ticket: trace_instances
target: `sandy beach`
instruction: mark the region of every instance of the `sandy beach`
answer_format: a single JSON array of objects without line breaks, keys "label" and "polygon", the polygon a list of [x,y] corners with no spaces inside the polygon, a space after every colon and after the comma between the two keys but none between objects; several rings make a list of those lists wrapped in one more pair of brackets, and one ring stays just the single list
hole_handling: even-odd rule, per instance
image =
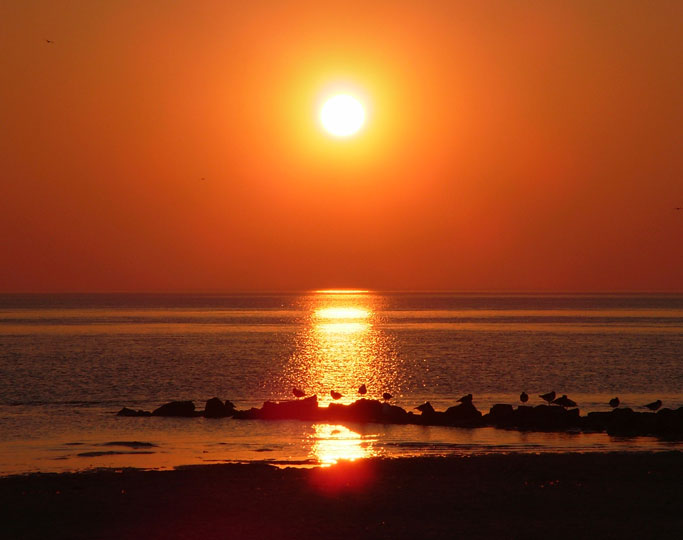
[{"label": "sandy beach", "polygon": [[565,538],[643,538],[676,537],[683,528],[683,456],[680,452],[629,454],[485,455],[462,458],[378,460],[361,460],[318,469],[277,468],[261,464],[233,464],[189,467],[171,471],[109,470],[63,474],[34,474],[0,479],[0,505],[4,538],[102,539],[165,538],[183,539],[264,538]]}]

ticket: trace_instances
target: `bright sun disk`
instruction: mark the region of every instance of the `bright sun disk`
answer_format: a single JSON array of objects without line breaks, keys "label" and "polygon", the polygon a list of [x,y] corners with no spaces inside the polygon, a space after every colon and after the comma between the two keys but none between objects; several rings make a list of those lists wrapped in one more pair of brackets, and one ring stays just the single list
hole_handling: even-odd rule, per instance
[{"label": "bright sun disk", "polygon": [[347,94],[339,94],[330,98],[325,102],[320,111],[320,120],[326,131],[335,136],[344,137],[354,134],[362,127],[365,119],[365,112],[361,103],[353,97]]}]

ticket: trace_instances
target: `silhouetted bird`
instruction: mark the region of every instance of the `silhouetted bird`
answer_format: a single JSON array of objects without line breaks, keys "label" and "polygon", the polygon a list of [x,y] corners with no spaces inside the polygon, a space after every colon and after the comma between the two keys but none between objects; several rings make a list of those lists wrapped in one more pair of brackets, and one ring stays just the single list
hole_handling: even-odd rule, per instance
[{"label": "silhouetted bird", "polygon": [[522,403],[524,403],[528,402],[529,397],[527,393],[524,390],[520,395],[520,397],[519,398]]},{"label": "silhouetted bird", "polygon": [[551,391],[551,392],[538,396],[550,404],[551,403],[555,400],[556,396],[556,392],[555,391]]},{"label": "silhouetted bird", "polygon": [[292,390],[293,395],[297,398],[300,398],[305,396],[305,392],[295,387]]},{"label": "silhouetted bird", "polygon": [[359,387],[358,392],[360,395],[364,395],[367,393],[367,389],[365,384],[363,384]]},{"label": "silhouetted bird", "polygon": [[390,393],[386,392],[384,393],[383,394],[383,399],[386,401],[391,400],[393,396]]},{"label": "silhouetted bird", "polygon": [[333,390],[330,393],[331,397],[335,400],[339,400],[342,396],[342,394]]},{"label": "silhouetted bird", "polygon": [[614,397],[609,401],[609,405],[613,408],[617,408],[619,406],[620,402],[619,398],[618,397]]},{"label": "silhouetted bird", "polygon": [[578,405],[574,401],[567,397],[567,395],[566,394],[552,401],[553,404],[559,405],[563,407],[575,407]]},{"label": "silhouetted bird", "polygon": [[47,42],[45,43],[52,44],[54,43],[54,41],[48,39],[44,40]]},{"label": "silhouetted bird", "polygon": [[655,411],[659,409],[662,405],[662,401],[658,399],[654,402],[645,405],[643,406],[647,408],[650,410]]},{"label": "silhouetted bird", "polygon": [[473,399],[473,395],[472,394],[467,394],[456,401],[464,404],[465,403],[472,403]]},{"label": "silhouetted bird", "polygon": [[427,402],[423,404],[416,407],[414,408],[419,411],[423,414],[428,414],[436,412],[430,402]]}]

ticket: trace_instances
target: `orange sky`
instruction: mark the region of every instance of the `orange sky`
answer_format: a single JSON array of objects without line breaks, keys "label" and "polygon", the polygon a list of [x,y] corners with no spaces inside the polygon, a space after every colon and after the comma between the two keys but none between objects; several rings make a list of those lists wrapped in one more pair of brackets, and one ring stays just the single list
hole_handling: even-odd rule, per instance
[{"label": "orange sky", "polygon": [[[683,291],[683,210],[683,154],[683,3],[678,1],[466,2],[369,2],[82,1],[63,2],[22,0],[0,4],[0,292],[297,290],[327,288],[490,290]],[[316,125],[315,108],[324,90],[341,83],[357,88],[368,104],[368,124],[362,134],[349,140],[330,139]]]}]

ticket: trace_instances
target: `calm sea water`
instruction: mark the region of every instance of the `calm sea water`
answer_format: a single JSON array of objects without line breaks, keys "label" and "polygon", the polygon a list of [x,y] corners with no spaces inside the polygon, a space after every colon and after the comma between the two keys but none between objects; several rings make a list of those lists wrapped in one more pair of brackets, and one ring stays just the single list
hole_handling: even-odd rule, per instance
[{"label": "calm sea water", "polygon": [[[515,403],[522,389],[534,396],[553,389],[576,399],[582,411],[608,410],[607,401],[618,394],[624,405],[636,407],[660,397],[669,408],[683,406],[683,295],[529,295],[319,292],[299,294],[180,295],[0,295],[0,474],[37,470],[54,471],[106,466],[164,467],[235,460],[314,464],[374,455],[403,456],[503,451],[589,451],[678,449],[678,445],[648,438],[616,439],[603,434],[536,434],[487,429],[430,428],[413,426],[350,425],[194,419],[118,418],[113,413],[123,406],[152,409],[169,400],[192,399],[201,408],[206,399],[216,396],[233,401],[240,408],[259,406],[268,399],[289,399],[293,385],[328,402],[332,388],[344,394],[342,401],[354,401],[359,384],[366,383],[371,398],[389,390],[397,404],[409,410],[428,399],[437,409],[452,406],[461,395],[472,392],[481,411],[498,402]],[[132,441],[148,443],[144,445],[110,444]]]}]

